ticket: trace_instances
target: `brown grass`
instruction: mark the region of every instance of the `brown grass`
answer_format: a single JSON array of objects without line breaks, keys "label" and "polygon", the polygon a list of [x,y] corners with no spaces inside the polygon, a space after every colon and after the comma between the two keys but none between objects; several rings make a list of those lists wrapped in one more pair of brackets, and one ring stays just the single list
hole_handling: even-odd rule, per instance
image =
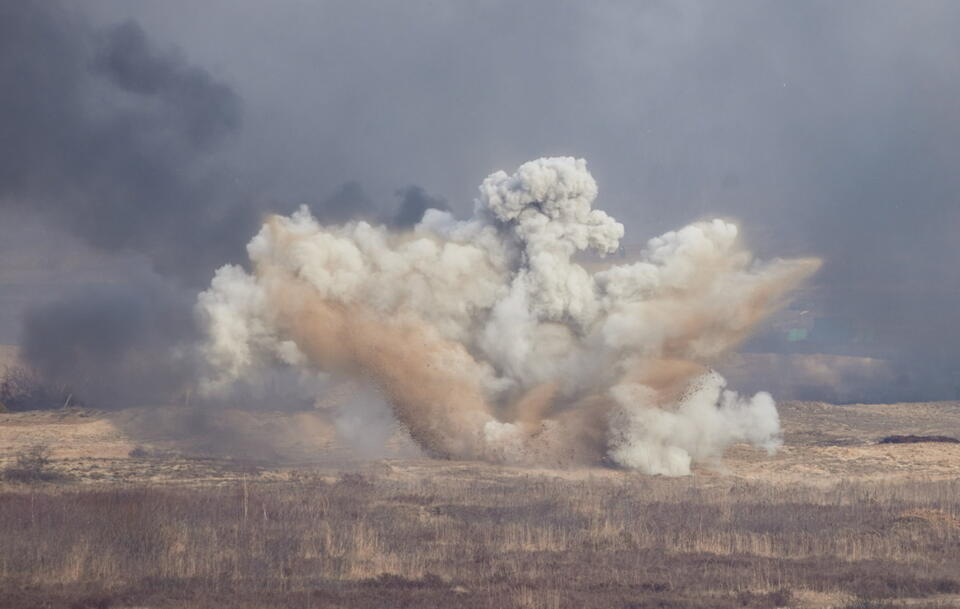
[{"label": "brown grass", "polygon": [[900,607],[910,599],[927,599],[914,607],[936,607],[960,591],[960,480],[886,483],[849,482],[823,488],[778,486],[730,480],[662,479],[627,474],[569,477],[528,474],[518,469],[477,466],[460,476],[455,467],[429,466],[329,478],[306,470],[286,481],[250,476],[217,485],[176,486],[110,485],[9,486],[0,493],[0,607],[116,608],[121,607],[339,607],[712,608],[801,606],[808,595],[837,599],[833,606]]}]

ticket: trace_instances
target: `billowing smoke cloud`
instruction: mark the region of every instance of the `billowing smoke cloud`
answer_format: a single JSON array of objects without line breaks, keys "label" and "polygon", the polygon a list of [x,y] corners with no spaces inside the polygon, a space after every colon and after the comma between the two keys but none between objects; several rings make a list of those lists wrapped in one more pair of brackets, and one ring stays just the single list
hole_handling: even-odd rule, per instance
[{"label": "billowing smoke cloud", "polygon": [[99,251],[138,254],[171,282],[145,270],[127,284],[108,283],[61,290],[56,300],[30,307],[20,337],[22,357],[50,382],[68,386],[93,405],[112,405],[170,400],[182,391],[190,376],[189,346],[195,336],[189,297],[183,286],[209,274],[216,265],[242,251],[242,233],[255,227],[258,215],[239,197],[233,198],[211,160],[211,152],[240,126],[240,100],[231,88],[190,63],[176,51],[157,48],[134,21],[96,30],[58,2],[0,2],[0,186],[0,210],[8,221],[30,211]]},{"label": "billowing smoke cloud", "polygon": [[[99,1],[82,3],[91,16],[112,23],[120,14],[138,18],[151,33],[177,42],[194,57],[225,68],[245,101],[244,136],[236,151],[247,176],[256,171],[269,176],[281,199],[299,204],[347,179],[358,179],[376,200],[414,178],[448,197],[459,214],[476,180],[476,168],[516,164],[545,150],[558,155],[582,150],[603,185],[604,207],[629,228],[624,247],[629,254],[643,247],[643,238],[717,211],[749,221],[750,247],[764,256],[824,256],[825,268],[793,302],[811,323],[802,339],[789,327],[763,333],[742,349],[759,354],[854,357],[882,360],[894,374],[851,374],[843,391],[816,392],[816,384],[788,383],[780,397],[881,401],[960,398],[960,275],[949,262],[960,258],[960,210],[955,193],[960,192],[960,105],[950,102],[960,96],[960,4],[949,0],[785,3],[753,0],[565,3],[561,11],[552,0],[437,3],[433,0],[385,4],[370,1],[276,3],[266,12],[257,0],[212,3]],[[774,370],[779,379],[793,374],[793,358]],[[267,48],[250,40],[270,40]]]},{"label": "billowing smoke cloud", "polygon": [[340,185],[332,195],[318,203],[311,206],[311,210],[314,215],[332,223],[342,223],[352,219],[358,219],[365,218],[372,221],[377,215],[377,208],[373,200],[364,190],[360,183],[356,181],[349,181]]},{"label": "billowing smoke cloud", "polygon": [[160,271],[192,282],[209,273],[211,268],[242,251],[242,239],[234,236],[253,229],[259,216],[228,188],[211,161],[210,152],[240,126],[240,101],[235,91],[177,53],[158,49],[134,21],[101,30],[94,30],[58,3],[6,1],[0,3],[0,115],[0,207],[22,207],[43,214],[96,248],[110,251],[143,253]]},{"label": "billowing smoke cloud", "polygon": [[431,196],[420,186],[412,185],[402,189],[398,190],[396,194],[401,200],[400,206],[395,216],[389,220],[389,224],[398,228],[412,228],[422,219],[426,211],[430,209],[445,211],[449,211],[449,207],[443,199]]},{"label": "billowing smoke cloud", "polygon": [[[376,206],[413,178],[459,203],[476,178],[475,168],[519,161],[541,151],[585,151],[604,184],[604,207],[631,229],[623,245],[629,257],[644,247],[630,236],[652,234],[717,210],[750,220],[750,246],[766,255],[823,255],[827,264],[814,286],[797,296],[795,314],[806,313],[803,324],[768,327],[744,346],[738,374],[723,372],[738,389],[771,388],[778,397],[875,402],[959,397],[960,277],[948,262],[960,256],[958,242],[957,104],[960,4],[936,0],[920,4],[808,2],[800,6],[739,0],[721,3],[585,3],[557,10],[545,0],[449,5],[420,0],[385,8],[376,2],[290,3],[264,11],[250,0],[210,4],[0,0],[0,237],[16,232],[14,216],[30,213],[116,258],[140,258],[167,278],[174,301],[182,283],[203,286],[216,266],[243,256],[243,245],[261,221],[259,208],[284,213],[305,202],[321,223],[342,223],[358,218],[412,228],[418,217]],[[66,290],[43,269],[26,280],[5,239],[0,244],[0,333],[5,343],[26,340],[13,328],[30,304],[94,292]],[[97,353],[63,325],[58,352]],[[43,247],[51,261],[74,258],[75,250],[51,235]],[[131,276],[117,273],[98,282],[130,282]],[[249,41],[271,40],[268,50]],[[638,191],[649,205],[634,205]]]},{"label": "billowing smoke cloud", "polygon": [[[218,159],[218,150],[237,136],[241,124],[242,102],[232,87],[186,59],[180,51],[156,44],[135,21],[95,29],[60,2],[0,1],[0,188],[0,222],[23,222],[27,214],[53,225],[94,251],[140,258],[127,272],[75,289],[56,289],[42,302],[31,302],[18,337],[23,359],[51,382],[69,387],[93,406],[113,406],[168,402],[179,398],[192,383],[191,347],[195,339],[190,288],[206,281],[217,266],[242,256],[244,243],[261,218],[257,200]],[[338,223],[356,217],[387,218],[355,182],[349,182],[314,207],[317,216]],[[415,224],[418,203],[433,200],[414,186],[399,220]],[[63,244],[50,239],[36,248],[52,252]],[[18,302],[30,302],[30,295],[19,291]],[[273,209],[288,209],[274,202]]]},{"label": "billowing smoke cloud", "polygon": [[247,247],[253,272],[232,265],[221,268],[197,304],[209,336],[206,353],[213,370],[208,389],[216,390],[272,361],[367,381],[386,396],[396,416],[423,448],[436,455],[515,462],[597,462],[605,458],[651,473],[686,474],[694,460],[717,456],[732,442],[745,441],[772,450],[778,444],[779,424],[773,400],[763,392],[747,400],[724,388],[724,380],[708,368],[714,360],[744,339],[761,320],[781,305],[787,292],[816,269],[819,261],[806,259],[757,262],[739,243],[737,225],[718,219],[691,225],[650,240],[638,260],[614,266],[591,262],[583,256],[617,253],[625,228],[604,212],[592,207],[598,188],[583,159],[543,158],[522,165],[513,175],[497,171],[482,182],[473,217],[461,222],[445,211],[428,210],[412,231],[397,232],[362,221],[324,227],[304,208],[290,216],[271,216]]},{"label": "billowing smoke cloud", "polygon": [[656,391],[647,385],[635,383],[617,385],[610,391],[619,408],[613,412],[610,422],[611,447],[610,456],[615,462],[651,473],[673,475],[687,473],[693,461],[719,456],[727,446],[736,442],[746,442],[773,452],[780,446],[779,418],[773,398],[766,392],[758,393],[750,399],[743,399],[735,392],[724,389],[726,382],[719,374],[711,371],[696,378],[671,410],[659,407]]},{"label": "billowing smoke cloud", "polygon": [[[371,206],[414,178],[460,203],[476,178],[474,168],[518,161],[540,151],[585,151],[604,182],[604,206],[626,225],[655,233],[716,210],[750,220],[750,246],[765,254],[822,255],[828,263],[813,287],[798,295],[796,313],[808,311],[804,337],[795,336],[796,326],[768,328],[743,348],[759,356],[761,379],[773,356],[784,355],[772,369],[783,382],[778,397],[871,401],[952,399],[960,395],[958,371],[960,277],[947,262],[958,257],[957,155],[958,105],[944,102],[958,97],[958,4],[936,0],[920,4],[808,2],[801,6],[754,2],[590,3],[554,10],[550,2],[459,4],[442,8],[424,0],[384,7],[376,3],[290,3],[264,11],[251,1],[209,4],[0,0],[0,229],[9,234],[10,207],[32,209],[101,251],[144,253],[152,267],[198,286],[218,264],[235,259],[261,218],[246,201],[270,201],[270,210],[282,213],[306,202],[320,221],[342,223],[359,216],[384,222],[400,217]],[[22,303],[54,291],[48,284],[30,293],[10,286],[10,274],[0,277],[0,333],[11,343]],[[800,368],[837,357],[867,358],[877,366],[872,373],[844,359],[845,378],[826,389]],[[313,198],[352,178],[370,195],[319,202]],[[623,245],[629,255],[642,248],[632,229]],[[71,258],[52,238],[48,250]],[[221,68],[228,81],[198,66]],[[267,50],[249,40],[271,40]],[[649,205],[634,205],[637,191]]]}]

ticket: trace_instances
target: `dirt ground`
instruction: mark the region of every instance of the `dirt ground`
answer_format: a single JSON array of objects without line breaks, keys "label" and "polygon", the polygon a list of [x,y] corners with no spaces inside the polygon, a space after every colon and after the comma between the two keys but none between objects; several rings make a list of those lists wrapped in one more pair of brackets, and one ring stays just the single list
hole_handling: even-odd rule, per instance
[{"label": "dirt ground", "polygon": [[[151,481],[232,478],[251,466],[283,476],[290,468],[307,467],[325,469],[389,467],[394,471],[416,470],[428,462],[434,469],[459,468],[466,464],[424,460],[408,437],[398,431],[390,440],[381,459],[360,459],[338,441],[334,428],[321,413],[256,412],[239,410],[198,411],[179,407],[157,407],[108,412],[65,410],[0,414],[0,467],[25,448],[39,443],[49,448],[56,467],[80,481]],[[934,443],[904,444],[880,444],[879,439],[892,434],[942,435],[960,437],[960,401],[879,405],[834,405],[812,402],[786,402],[780,405],[785,445],[774,455],[746,446],[735,446],[719,461],[697,465],[694,476],[759,482],[822,485],[845,480],[946,479],[960,476],[960,444]],[[626,475],[622,472],[601,468],[558,469],[544,468],[519,468],[526,472],[562,477]]]},{"label": "dirt ground", "polygon": [[58,480],[34,484],[0,480],[0,606],[94,608],[323,607],[610,607],[867,609],[871,607],[929,609],[960,607],[960,443],[885,444],[878,441],[888,435],[960,436],[960,402],[872,405],[780,404],[785,445],[774,455],[740,444],[716,462],[698,464],[692,476],[672,479],[601,467],[562,468],[509,466],[426,459],[400,430],[393,434],[381,457],[361,459],[341,442],[322,412],[264,412],[157,407],[105,412],[76,409],[0,414],[0,470],[15,463],[17,454],[35,445],[47,446]]}]

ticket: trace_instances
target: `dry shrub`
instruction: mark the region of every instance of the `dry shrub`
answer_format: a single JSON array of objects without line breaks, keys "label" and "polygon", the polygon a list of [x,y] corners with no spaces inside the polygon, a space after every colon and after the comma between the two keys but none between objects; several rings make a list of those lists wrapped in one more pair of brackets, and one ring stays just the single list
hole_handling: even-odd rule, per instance
[{"label": "dry shrub", "polygon": [[891,435],[883,438],[878,442],[881,444],[893,444],[916,443],[960,443],[958,439],[953,437],[941,435]]},{"label": "dry shrub", "polygon": [[74,396],[68,387],[51,384],[30,368],[22,366],[8,366],[4,370],[0,379],[0,406],[9,411],[48,410],[61,408],[69,405],[78,406],[83,406],[82,402]]},{"label": "dry shrub", "polygon": [[862,599],[869,600],[911,597],[926,597],[942,594],[951,594],[960,592],[960,581],[949,577],[942,577],[932,578],[914,574],[900,574],[878,569],[871,571],[866,569],[848,580],[846,589]]},{"label": "dry shrub", "polygon": [[142,446],[138,445],[129,451],[128,456],[131,458],[146,458],[151,456],[149,451],[148,451]]},{"label": "dry shrub", "polygon": [[38,444],[26,448],[18,452],[15,457],[14,463],[6,467],[2,472],[2,478],[8,482],[30,483],[59,481],[65,479],[62,474],[51,468],[50,451],[46,445]]},{"label": "dry shrub", "polygon": [[741,592],[738,596],[738,602],[743,607],[748,607],[752,609],[774,609],[784,607],[790,607],[793,602],[793,592],[788,588],[782,587],[774,591],[763,593],[757,593],[749,591]]}]

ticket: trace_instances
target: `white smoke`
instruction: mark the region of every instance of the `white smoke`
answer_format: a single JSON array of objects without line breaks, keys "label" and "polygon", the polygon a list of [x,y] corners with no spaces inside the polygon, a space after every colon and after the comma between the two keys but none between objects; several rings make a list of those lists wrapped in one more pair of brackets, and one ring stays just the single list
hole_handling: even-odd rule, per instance
[{"label": "white smoke", "polygon": [[642,384],[624,383],[610,390],[618,406],[610,416],[610,457],[619,464],[654,474],[681,475],[689,473],[692,461],[720,456],[726,447],[735,442],[747,442],[773,453],[780,445],[779,417],[772,397],[763,391],[750,399],[742,399],[736,392],[724,390],[725,380],[715,372],[710,372],[698,378],[672,412],[657,406],[657,397],[650,388]]},{"label": "white smoke", "polygon": [[774,450],[780,428],[773,400],[763,392],[747,401],[724,389],[724,380],[709,370],[710,361],[742,340],[757,323],[781,304],[787,291],[817,268],[817,260],[757,262],[739,245],[737,225],[721,220],[697,223],[652,239],[636,261],[591,272],[576,258],[580,252],[615,253],[625,230],[621,224],[592,206],[598,188],[583,159],[545,158],[523,164],[512,176],[500,171],[483,180],[472,219],[458,222],[448,211],[428,210],[412,232],[399,233],[361,221],[322,227],[305,208],[288,217],[272,216],[248,245],[252,274],[232,265],[221,268],[197,304],[208,331],[207,356],[213,370],[208,389],[216,390],[272,361],[364,380],[388,398],[398,419],[427,451],[444,456],[518,462],[598,461],[606,456],[621,466],[670,475],[689,474],[691,462],[721,454],[727,445],[742,441]]},{"label": "white smoke", "polygon": [[325,414],[334,427],[341,444],[353,454],[359,457],[366,458],[397,456],[395,450],[387,450],[387,445],[396,428],[396,422],[389,405],[378,391],[370,385],[351,380],[335,383],[329,383],[316,403],[316,408]]}]

